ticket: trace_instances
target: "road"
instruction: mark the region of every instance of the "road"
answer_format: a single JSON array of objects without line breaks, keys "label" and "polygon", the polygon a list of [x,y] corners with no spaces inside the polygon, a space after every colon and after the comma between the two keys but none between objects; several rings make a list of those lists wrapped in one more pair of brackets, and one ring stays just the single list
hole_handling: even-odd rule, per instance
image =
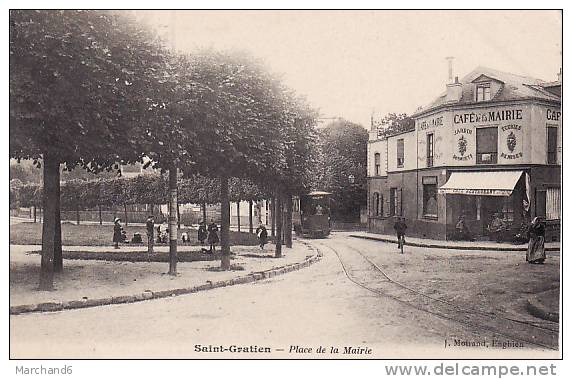
[{"label": "road", "polygon": [[[467,305],[463,297],[446,292],[459,290],[442,284],[452,282],[448,276],[441,284],[416,273],[426,271],[427,261],[435,271],[438,266],[425,258],[464,254],[464,252],[429,252],[407,246],[405,255],[398,254],[395,245],[354,239],[340,232],[327,239],[310,241],[324,253],[321,261],[307,268],[265,281],[170,298],[143,302],[53,313],[10,316],[10,354],[12,358],[324,358],[410,358],[509,357],[522,358],[557,357],[559,352],[520,341],[518,337],[529,330],[502,325],[487,331],[487,323],[498,323],[485,318],[469,319],[469,323],[456,321],[447,310],[430,305],[419,306],[419,299],[389,286],[393,285],[360,257],[360,252],[401,282],[407,280],[417,288],[424,288],[423,282],[443,287],[442,294],[438,294],[428,285],[434,296]],[[415,274],[409,279],[404,272],[403,259],[416,266]],[[500,346],[489,346],[493,341],[520,344],[514,348],[504,349]],[[486,340],[487,347],[454,346],[476,344]],[[229,350],[222,352],[207,352],[221,347]],[[369,285],[376,293],[353,282]],[[452,271],[452,265],[442,267],[442,271]],[[484,256],[493,256],[498,253],[483,252]],[[469,264],[481,265],[474,258]],[[317,352],[322,346],[325,353]],[[465,296],[471,298],[470,290]]]}]

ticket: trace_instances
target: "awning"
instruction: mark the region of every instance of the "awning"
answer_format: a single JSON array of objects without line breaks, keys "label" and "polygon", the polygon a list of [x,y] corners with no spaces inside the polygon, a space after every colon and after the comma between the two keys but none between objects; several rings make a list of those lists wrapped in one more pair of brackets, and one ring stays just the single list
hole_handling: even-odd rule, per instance
[{"label": "awning", "polygon": [[490,196],[510,196],[514,189],[523,172],[524,171],[482,171],[478,172],[453,172],[447,182],[438,189],[439,193],[444,194],[479,195]]}]

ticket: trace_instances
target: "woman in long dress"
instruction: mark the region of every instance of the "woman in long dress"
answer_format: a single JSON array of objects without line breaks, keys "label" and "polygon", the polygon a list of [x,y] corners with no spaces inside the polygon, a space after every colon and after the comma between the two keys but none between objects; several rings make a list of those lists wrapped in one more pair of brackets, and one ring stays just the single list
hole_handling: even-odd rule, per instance
[{"label": "woman in long dress", "polygon": [[210,246],[210,252],[215,254],[216,250],[216,245],[219,241],[218,231],[218,227],[214,221],[215,220],[211,220],[211,224],[209,224],[208,229],[208,236],[207,241]]},{"label": "woman in long dress", "polygon": [[533,264],[543,264],[546,258],[545,247],[545,225],[543,221],[539,217],[535,217],[529,227],[528,233],[529,237],[529,243],[527,252],[526,257],[527,262]]}]

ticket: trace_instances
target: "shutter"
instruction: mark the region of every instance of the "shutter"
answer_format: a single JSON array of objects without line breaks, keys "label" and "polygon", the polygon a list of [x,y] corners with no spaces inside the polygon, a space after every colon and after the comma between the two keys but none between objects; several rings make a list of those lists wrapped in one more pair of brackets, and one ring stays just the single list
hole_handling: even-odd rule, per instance
[{"label": "shutter", "polygon": [[554,220],[559,219],[560,211],[560,188],[548,188],[546,192],[546,220]]}]

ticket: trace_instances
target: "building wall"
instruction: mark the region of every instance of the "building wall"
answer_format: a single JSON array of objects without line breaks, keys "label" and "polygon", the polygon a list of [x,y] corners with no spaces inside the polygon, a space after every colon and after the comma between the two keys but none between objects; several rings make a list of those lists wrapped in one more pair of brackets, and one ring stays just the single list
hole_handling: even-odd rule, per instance
[{"label": "building wall", "polygon": [[[414,131],[392,136],[387,138],[387,169],[388,173],[399,171],[411,170],[416,168],[417,147],[416,146],[416,133]],[[403,167],[397,167],[397,140],[404,139],[404,163]]]},{"label": "building wall", "polygon": [[380,154],[380,176],[387,176],[387,139],[380,139],[378,140],[368,142],[368,157],[367,161],[368,165],[368,176],[372,177],[375,176],[375,154],[378,153]]},{"label": "building wall", "polygon": [[546,128],[550,126],[558,127],[558,138],[557,161],[560,165],[562,161],[562,131],[561,122],[562,118],[561,109],[558,107],[535,104],[531,108],[531,122],[534,126],[531,136],[531,150],[531,162],[537,164],[547,164],[547,133]]},{"label": "building wall", "polygon": [[422,117],[415,121],[417,134],[418,152],[418,168],[427,168],[427,135],[431,133],[434,135],[434,153],[433,166],[445,166],[451,164],[452,148],[451,140],[452,136],[452,111],[442,111],[437,113]]}]

